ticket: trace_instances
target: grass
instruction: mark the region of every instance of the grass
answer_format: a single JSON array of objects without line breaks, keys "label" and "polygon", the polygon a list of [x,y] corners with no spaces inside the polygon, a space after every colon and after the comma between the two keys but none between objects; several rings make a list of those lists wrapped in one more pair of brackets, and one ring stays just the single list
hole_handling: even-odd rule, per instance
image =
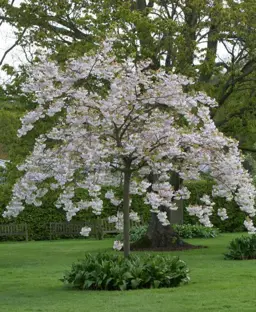
[{"label": "grass", "polygon": [[95,292],[67,290],[59,280],[65,270],[70,268],[71,263],[82,257],[85,252],[91,252],[109,250],[113,244],[111,239],[101,241],[85,240],[68,240],[21,243],[0,243],[0,311],[7,312],[83,312],[87,311],[102,312],[163,312],[167,311],[182,312],[203,312],[207,311],[222,312],[230,311],[235,312],[256,312],[256,295],[255,291],[256,281],[256,261],[227,261],[222,258],[229,241],[240,234],[224,234],[214,239],[195,239],[187,241],[197,244],[207,245],[208,249],[203,249],[170,253],[179,256],[188,263],[191,270],[191,283],[175,289],[145,290],[122,292]]}]

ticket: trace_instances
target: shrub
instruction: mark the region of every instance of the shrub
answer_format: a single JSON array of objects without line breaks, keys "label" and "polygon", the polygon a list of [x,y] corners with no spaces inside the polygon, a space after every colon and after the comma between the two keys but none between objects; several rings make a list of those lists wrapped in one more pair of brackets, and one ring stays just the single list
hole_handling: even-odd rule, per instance
[{"label": "shrub", "polygon": [[[137,241],[145,235],[147,231],[148,225],[140,225],[142,226],[137,226],[131,227],[130,232],[130,240],[131,242],[135,242]],[[123,241],[123,231],[116,236],[116,240],[121,241]]]},{"label": "shrub", "polygon": [[[42,206],[38,207],[26,206],[26,209],[15,219],[6,219],[1,216],[10,199],[13,182],[16,178],[14,170],[7,170],[7,181],[11,175],[9,183],[0,184],[0,224],[11,223],[28,223],[29,239],[34,240],[45,240],[49,239],[49,223],[66,221],[65,212],[61,209],[57,209],[53,206],[58,194],[55,192],[50,192],[46,195]],[[223,232],[240,232],[245,230],[243,223],[245,217],[234,202],[227,202],[222,198],[215,198],[216,205],[214,207],[215,210],[222,207],[226,207],[229,218],[222,222],[219,217],[215,215],[212,216],[211,220],[214,226],[218,228]],[[189,204],[199,204],[199,198],[204,194],[211,194],[211,182],[209,181],[203,180],[201,181],[186,182],[186,185],[191,192],[191,196],[190,199],[185,201],[185,206]],[[144,202],[142,197],[138,195],[133,195],[132,200],[131,209],[139,213],[145,223],[150,219],[150,209]],[[116,207],[112,205],[107,199],[103,198],[104,206],[102,218],[107,217],[116,213]],[[74,217],[74,221],[83,221],[95,218],[95,216],[90,212],[85,210],[78,213],[76,217]],[[184,208],[184,222],[187,224],[195,224],[199,221],[196,217],[190,216]],[[76,193],[77,200],[86,199],[87,194],[83,191]],[[256,217],[253,221],[256,222]]]},{"label": "shrub", "polygon": [[[59,193],[55,191],[49,192],[45,197],[43,201],[43,205],[40,207],[26,205],[26,209],[24,209],[17,218],[13,218],[9,219],[3,218],[2,214],[10,199],[12,186],[13,185],[7,183],[5,184],[0,184],[0,224],[13,223],[27,223],[29,234],[29,240],[47,240],[50,238],[49,223],[52,222],[66,222],[66,215],[64,209],[57,209],[54,205]],[[143,198],[136,195],[132,199],[131,209],[139,213],[144,221],[148,221],[150,210],[143,202]],[[96,216],[90,211],[84,210],[79,212],[71,221],[83,222],[89,220],[95,220]],[[116,207],[108,200],[102,197],[104,208],[101,218],[105,218],[116,213]],[[86,199],[89,197],[84,190],[76,193],[75,200]],[[65,238],[81,237],[80,233],[78,236],[70,235],[66,235]],[[1,236],[0,240],[2,240]]]},{"label": "shrub", "polygon": [[[215,237],[219,235],[219,230],[216,228],[208,228],[201,225],[190,225],[192,224],[180,225],[176,224],[172,226],[174,229],[181,238],[211,238]],[[130,230],[130,240],[131,242],[135,242],[142,238],[146,233],[147,231],[148,225],[142,225],[144,226],[140,226],[132,227]],[[116,237],[117,242],[118,241],[123,241],[123,233],[119,233]]]},{"label": "shrub", "polygon": [[[223,198],[218,197],[214,199],[215,204],[214,209],[215,213],[211,216],[211,220],[215,228],[219,228],[221,232],[238,232],[245,231],[245,228],[243,224],[246,215],[242,212],[234,201],[228,202]],[[199,199],[205,194],[211,195],[212,191],[212,181],[206,180],[196,181],[186,182],[185,185],[191,193],[190,199],[184,201],[184,206],[192,205],[201,203]],[[184,223],[189,224],[196,224],[199,220],[195,217],[189,215],[185,208],[184,210]],[[216,213],[219,208],[226,208],[227,212],[229,218],[223,221],[220,218]]]},{"label": "shrub", "polygon": [[[34,240],[45,240],[49,239],[49,223],[66,221],[65,212],[61,209],[57,209],[53,206],[58,194],[55,192],[50,192],[45,196],[43,204],[41,207],[26,206],[26,208],[16,219],[12,218],[11,220],[3,218],[2,214],[10,199],[12,187],[12,185],[17,177],[14,170],[7,170],[7,183],[0,184],[0,224],[11,223],[28,223],[29,239]],[[211,219],[213,224],[223,232],[239,232],[245,230],[243,223],[244,221],[244,213],[240,211],[236,204],[232,202],[225,203],[224,198],[216,198],[214,209],[225,207],[227,210],[229,218],[222,222],[219,217],[214,215]],[[198,204],[200,197],[204,194],[211,194],[211,181],[200,181],[186,182],[186,185],[191,192],[191,196],[189,200],[185,201],[185,206],[189,204]],[[146,224],[150,217],[150,211],[149,206],[145,204],[142,197],[138,195],[133,195],[132,200],[131,209],[139,213]],[[104,206],[104,214],[100,217],[104,218],[116,213],[116,207],[112,205],[107,199],[103,198]],[[73,220],[76,221],[83,221],[95,218],[95,216],[90,212],[85,210],[79,212]],[[185,208],[184,210],[184,222],[187,224],[196,224],[199,220],[195,217],[189,216]],[[84,190],[76,193],[76,200],[85,199],[87,195]],[[72,238],[73,236],[69,235],[68,237]]]},{"label": "shrub", "polygon": [[219,230],[216,228],[209,228],[202,225],[194,225],[188,224],[180,225],[176,224],[178,225],[173,225],[174,230],[175,230],[180,237],[185,238],[211,238],[215,237],[219,235]]},{"label": "shrub", "polygon": [[66,273],[62,281],[66,284],[76,289],[85,290],[123,290],[149,288],[176,287],[181,284],[189,281],[188,270],[186,263],[176,257],[175,258],[163,257],[156,255],[151,255],[141,258],[135,255],[132,255],[126,259],[119,255],[99,253],[94,255],[90,254],[85,254],[85,259],[77,263],[73,264],[70,272]]},{"label": "shrub", "polygon": [[225,259],[237,260],[241,260],[256,259],[256,235],[252,235],[248,236],[244,236],[233,239],[230,243],[228,247],[229,252],[225,254]]}]

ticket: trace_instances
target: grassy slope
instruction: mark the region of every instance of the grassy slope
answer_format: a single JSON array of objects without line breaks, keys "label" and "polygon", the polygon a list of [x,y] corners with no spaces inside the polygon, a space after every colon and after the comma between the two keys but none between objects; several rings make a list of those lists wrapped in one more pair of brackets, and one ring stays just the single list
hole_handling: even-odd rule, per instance
[{"label": "grassy slope", "polygon": [[0,243],[0,311],[17,312],[35,312],[39,311],[48,312],[80,312],[84,311],[109,312],[152,312],[161,312],[165,311],[184,312],[225,311],[239,312],[256,311],[256,294],[255,290],[256,282],[256,261],[224,261],[222,255],[229,240],[235,236],[234,234],[227,234],[215,239],[205,240],[191,240],[196,244],[203,244],[210,247],[206,249],[172,253],[186,261],[191,269],[191,283],[176,289],[144,290],[124,292],[82,292],[65,289],[58,280],[73,261],[83,256],[84,252],[92,252],[100,250],[109,250],[112,240],[97,241],[71,240],[47,242],[13,243]]}]

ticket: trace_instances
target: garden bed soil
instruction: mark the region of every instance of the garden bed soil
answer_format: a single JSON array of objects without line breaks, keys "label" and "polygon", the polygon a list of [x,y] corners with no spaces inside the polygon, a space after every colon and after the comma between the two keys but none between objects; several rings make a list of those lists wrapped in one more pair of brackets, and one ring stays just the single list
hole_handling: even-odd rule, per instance
[{"label": "garden bed soil", "polygon": [[207,248],[207,246],[197,245],[192,245],[184,242],[182,246],[177,246],[161,247],[157,247],[153,248],[153,247],[142,248],[136,247],[131,245],[131,250],[134,251],[148,251],[165,252],[174,251],[183,251],[196,249],[200,249]]}]

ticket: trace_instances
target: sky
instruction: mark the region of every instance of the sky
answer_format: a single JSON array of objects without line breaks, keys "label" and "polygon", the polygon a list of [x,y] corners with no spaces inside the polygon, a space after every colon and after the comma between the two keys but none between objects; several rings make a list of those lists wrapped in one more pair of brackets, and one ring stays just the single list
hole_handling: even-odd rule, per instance
[{"label": "sky", "polygon": [[[12,46],[16,39],[14,34],[13,31],[12,27],[6,24],[2,24],[0,28],[0,58],[1,60],[4,53],[8,48]],[[11,65],[18,65],[22,60],[22,58],[23,52],[21,47],[17,47],[12,51],[11,51],[5,59],[4,63],[7,63]]]},{"label": "sky", "polygon": [[[8,48],[12,46],[16,39],[14,33],[13,28],[9,25],[5,23],[3,23],[0,27],[0,59],[1,61],[3,55]],[[4,63],[6,63],[16,67],[25,59],[23,51],[21,47],[16,47],[14,50],[9,53],[5,59]],[[0,83],[4,80],[6,79],[5,75],[0,70]],[[15,0],[15,5],[19,5],[21,1],[22,0]]]}]

